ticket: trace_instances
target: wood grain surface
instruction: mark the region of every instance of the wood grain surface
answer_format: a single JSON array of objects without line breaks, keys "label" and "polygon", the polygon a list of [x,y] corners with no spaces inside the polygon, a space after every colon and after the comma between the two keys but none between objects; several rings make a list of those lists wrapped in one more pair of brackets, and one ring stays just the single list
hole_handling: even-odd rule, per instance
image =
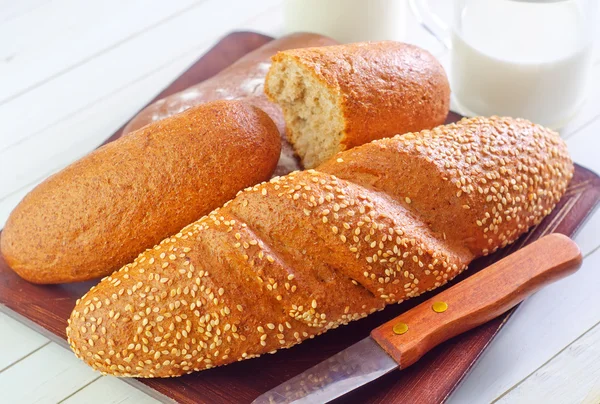
[{"label": "wood grain surface", "polygon": [[[183,403],[209,402],[214,403],[249,402],[259,395],[363,338],[373,329],[433,295],[427,295],[393,306],[366,318],[284,351],[220,368],[171,379],[147,379],[139,381],[162,395]],[[393,372],[339,400],[345,402],[387,403],[396,401],[426,403],[436,403],[444,401],[473,365],[510,315],[508,313],[475,329],[450,340],[435,348],[409,369]],[[77,298],[84,294],[95,282],[48,286],[33,285],[21,279],[0,259],[0,310],[27,320],[45,330],[47,335],[64,343],[66,322]],[[469,269],[450,284],[453,284],[476,272],[521,247],[551,232],[557,232],[572,236],[594,208],[600,199],[600,178],[589,170],[576,165],[575,175],[567,192],[550,216],[511,246],[492,255],[473,262]],[[261,34],[240,32],[228,35],[156,98],[161,98],[206,79],[229,65],[246,53],[272,40]],[[459,120],[460,116],[451,113],[447,122]],[[121,128],[108,141],[116,139],[121,133]]]}]

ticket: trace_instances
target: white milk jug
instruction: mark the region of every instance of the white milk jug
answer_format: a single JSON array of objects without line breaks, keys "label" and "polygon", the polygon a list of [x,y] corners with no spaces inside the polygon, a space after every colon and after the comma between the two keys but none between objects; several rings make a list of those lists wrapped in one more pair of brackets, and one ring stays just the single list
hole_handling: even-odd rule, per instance
[{"label": "white milk jug", "polygon": [[[462,114],[469,115],[502,115],[525,118],[556,129],[562,127],[578,110],[585,98],[592,65],[593,22],[597,20],[596,0],[454,0],[454,19],[451,27],[441,26],[439,19],[433,24],[425,23],[428,29],[451,48],[450,79],[454,102]],[[422,20],[427,17],[423,11],[423,1],[411,0],[413,10]]]}]

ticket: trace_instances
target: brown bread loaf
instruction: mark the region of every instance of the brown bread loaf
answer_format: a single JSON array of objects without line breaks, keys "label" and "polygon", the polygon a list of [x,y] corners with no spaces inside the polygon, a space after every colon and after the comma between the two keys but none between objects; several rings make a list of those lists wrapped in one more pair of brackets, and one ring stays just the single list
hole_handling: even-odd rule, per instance
[{"label": "brown bread loaf", "polygon": [[240,190],[270,178],[278,160],[280,149],[279,135],[273,122],[262,110],[238,101],[218,101],[191,109],[183,113],[147,126],[102,147],[49,178],[27,195],[11,214],[2,233],[1,250],[6,262],[22,277],[34,283],[60,283],[86,280],[107,275],[134,259],[138,254],[229,200]]},{"label": "brown bread loaf", "polygon": [[390,41],[385,41],[289,50],[277,53],[265,80],[265,92],[270,99],[282,107],[288,131],[288,138],[301,158],[305,168],[314,168],[338,152],[378,139],[398,134],[432,128],[444,122],[449,110],[450,89],[444,69],[430,53],[413,45]]},{"label": "brown bread loaf", "polygon": [[317,169],[295,173],[246,189],[233,200],[138,256],[134,261],[103,280],[78,301],[69,321],[68,339],[76,355],[99,371],[119,376],[168,377],[238,361],[297,344],[306,339],[442,285],[464,270],[471,260],[512,242],[550,212],[563,194],[574,170],[564,142],[556,133],[524,120],[494,117],[470,119],[418,133],[411,133],[373,142],[342,153]]},{"label": "brown bread loaf", "polygon": [[292,148],[286,140],[285,133],[285,124],[280,108],[268,100],[263,91],[264,80],[271,63],[271,57],[279,51],[288,49],[332,45],[338,42],[324,36],[310,33],[295,33],[274,40],[249,53],[211,78],[177,93],[157,101],[145,108],[132,119],[124,129],[124,134],[136,130],[150,123],[173,115],[193,106],[206,102],[223,99],[241,99],[264,110],[273,120],[279,129],[282,140],[281,156],[275,174],[281,175],[301,168]]}]

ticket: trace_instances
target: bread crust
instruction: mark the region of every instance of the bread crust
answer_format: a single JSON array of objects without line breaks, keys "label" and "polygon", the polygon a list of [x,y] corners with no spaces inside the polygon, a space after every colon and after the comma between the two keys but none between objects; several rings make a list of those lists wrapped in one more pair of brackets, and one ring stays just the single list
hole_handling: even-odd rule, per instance
[{"label": "bread crust", "polygon": [[574,169],[565,145],[557,133],[519,119],[493,117],[472,119],[426,131],[379,140],[342,153],[316,170],[297,172],[246,189],[233,200],[137,257],[134,261],[100,282],[78,301],[68,323],[67,338],[77,356],[99,371],[117,376],[170,377],[246,359],[291,346],[343,324],[442,285],[464,270],[470,261],[515,240],[549,213],[564,193]]},{"label": "bread crust", "polygon": [[[444,123],[449,110],[450,92],[449,84],[443,67],[429,52],[414,45],[391,41],[381,41],[288,50],[277,53],[272,59],[275,65],[289,59],[301,65],[331,92],[339,96],[340,106],[345,123],[345,127],[342,142],[342,151],[375,140],[399,134],[433,128]],[[275,103],[275,95],[269,92],[269,86],[266,87],[267,96]],[[270,73],[265,80],[269,81]]]},{"label": "bread crust", "polygon": [[272,120],[262,110],[239,101],[216,101],[189,110],[183,113],[146,126],[100,148],[47,179],[27,195],[11,214],[2,233],[1,250],[6,262],[22,277],[33,283],[59,283],[81,281],[107,275],[134,259],[138,254],[229,200],[241,189],[268,179],[276,166],[280,150],[279,134]]}]

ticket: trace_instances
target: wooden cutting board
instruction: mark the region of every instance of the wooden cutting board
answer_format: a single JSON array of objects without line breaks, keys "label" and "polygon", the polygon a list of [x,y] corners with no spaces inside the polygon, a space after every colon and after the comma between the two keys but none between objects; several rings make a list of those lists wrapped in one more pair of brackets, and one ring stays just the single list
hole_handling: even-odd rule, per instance
[{"label": "wooden cutting board", "polygon": [[[259,395],[365,337],[374,328],[430,296],[426,294],[421,298],[390,307],[367,318],[329,332],[315,339],[307,341],[289,350],[178,378],[126,380],[153,396],[166,401],[174,400],[184,403],[238,403],[249,402]],[[460,382],[509,317],[508,313],[478,328],[444,343],[426,355],[414,366],[406,370],[393,372],[338,400],[340,402],[388,403],[392,402],[431,403],[443,402]],[[29,324],[62,345],[66,346],[65,330],[67,319],[77,299],[87,291],[95,282],[64,285],[44,286],[34,285],[22,280],[0,258],[0,310]],[[600,200],[600,177],[585,168],[577,166],[574,177],[567,192],[551,215],[510,247],[490,256],[475,261],[468,270],[451,284],[480,270],[503,256],[548,233],[557,232],[572,236]],[[270,37],[254,33],[241,32],[228,35],[158,96],[160,98],[182,90],[215,74],[245,54],[270,41]],[[461,117],[452,113],[447,121],[456,121]],[[112,141],[121,135],[121,128],[107,141]]]}]

